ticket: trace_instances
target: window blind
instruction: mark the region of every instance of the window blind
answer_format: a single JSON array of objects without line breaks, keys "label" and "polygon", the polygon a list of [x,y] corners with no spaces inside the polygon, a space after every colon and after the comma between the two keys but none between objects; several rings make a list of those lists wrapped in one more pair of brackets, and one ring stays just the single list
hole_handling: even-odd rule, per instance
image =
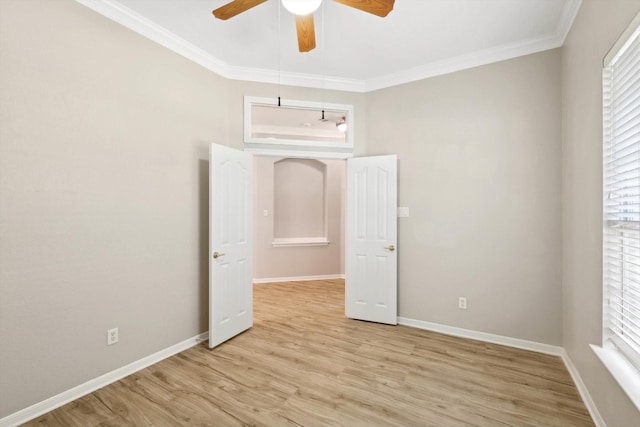
[{"label": "window blind", "polygon": [[628,40],[603,68],[603,212],[604,216],[603,235],[604,326],[604,344],[614,345],[640,371],[640,31],[636,30]]}]

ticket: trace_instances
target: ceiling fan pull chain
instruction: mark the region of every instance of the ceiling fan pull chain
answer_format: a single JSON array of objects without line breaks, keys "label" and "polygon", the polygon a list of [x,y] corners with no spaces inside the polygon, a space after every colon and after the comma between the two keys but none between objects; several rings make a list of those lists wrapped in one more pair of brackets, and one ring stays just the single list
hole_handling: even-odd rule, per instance
[{"label": "ceiling fan pull chain", "polygon": [[281,83],[281,2],[278,3],[278,31],[277,44],[278,66],[278,84],[277,88],[278,100],[278,107],[282,106],[280,100]]}]

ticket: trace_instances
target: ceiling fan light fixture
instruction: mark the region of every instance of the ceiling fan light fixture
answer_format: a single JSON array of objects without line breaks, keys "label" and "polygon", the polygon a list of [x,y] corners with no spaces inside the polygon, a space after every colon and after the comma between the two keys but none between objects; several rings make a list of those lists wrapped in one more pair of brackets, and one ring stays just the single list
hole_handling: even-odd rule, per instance
[{"label": "ceiling fan light fixture", "polygon": [[336,122],[336,126],[339,131],[343,133],[345,133],[347,130],[347,126],[346,119],[347,118],[343,117],[341,119]]},{"label": "ceiling fan light fixture", "polygon": [[321,4],[322,0],[281,0],[281,2],[285,9],[286,9],[293,14],[300,16],[305,16],[310,14],[314,12],[318,9]]}]

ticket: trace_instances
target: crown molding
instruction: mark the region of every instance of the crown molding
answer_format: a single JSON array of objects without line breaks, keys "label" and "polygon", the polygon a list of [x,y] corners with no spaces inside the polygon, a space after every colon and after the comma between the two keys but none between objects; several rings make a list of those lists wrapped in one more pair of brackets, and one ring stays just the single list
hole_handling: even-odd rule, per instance
[{"label": "crown molding", "polygon": [[440,61],[436,61],[410,69],[368,80],[366,84],[366,92],[387,88],[424,79],[452,73],[531,54],[559,47],[563,44],[554,37],[550,37],[495,47]]},{"label": "crown molding", "polygon": [[365,92],[365,82],[360,80],[310,74],[295,73],[273,70],[232,66],[226,63],[146,18],[115,0],[75,0],[79,3],[149,39],[227,79],[248,81],[296,86],[355,92]]},{"label": "crown molding", "polygon": [[77,2],[114,21],[190,60],[224,77],[228,77],[230,67],[225,63],[212,55],[188,42],[143,16],[114,0],[74,0]]},{"label": "crown molding", "polygon": [[233,66],[226,63],[205,51],[186,41],[115,0],[74,0],[79,3],[190,60],[227,79],[344,91],[364,93],[497,62],[556,48],[562,46],[583,0],[567,0],[553,36],[509,44],[440,61],[436,61],[406,70],[366,80],[351,79],[332,76],[326,76]]},{"label": "crown molding", "polygon": [[561,40],[561,45],[563,44],[571,28],[581,6],[583,0],[569,0],[565,5],[560,19],[558,25],[556,29],[556,37]]},{"label": "crown molding", "polygon": [[531,54],[560,47],[564,44],[566,38],[580,7],[582,0],[570,0],[565,3],[562,14],[553,36],[529,40],[503,45],[440,61],[431,62],[420,66],[399,72],[371,79],[366,82],[366,92],[382,89],[428,78],[455,72]]},{"label": "crown molding", "polygon": [[279,72],[275,70],[240,67],[230,66],[227,78],[235,80],[239,80],[304,87],[354,92],[365,92],[366,82],[361,80],[319,75],[288,72]]}]

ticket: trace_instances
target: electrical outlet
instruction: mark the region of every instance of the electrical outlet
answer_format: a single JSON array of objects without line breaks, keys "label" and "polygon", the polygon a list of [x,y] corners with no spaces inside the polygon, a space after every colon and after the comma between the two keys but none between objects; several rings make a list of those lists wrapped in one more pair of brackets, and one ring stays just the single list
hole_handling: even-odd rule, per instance
[{"label": "electrical outlet", "polygon": [[112,345],[117,343],[119,338],[118,335],[118,328],[112,328],[114,329],[109,329],[107,332],[107,345]]},{"label": "electrical outlet", "polygon": [[458,308],[461,309],[467,309],[467,301],[466,297],[459,297],[458,302]]}]

